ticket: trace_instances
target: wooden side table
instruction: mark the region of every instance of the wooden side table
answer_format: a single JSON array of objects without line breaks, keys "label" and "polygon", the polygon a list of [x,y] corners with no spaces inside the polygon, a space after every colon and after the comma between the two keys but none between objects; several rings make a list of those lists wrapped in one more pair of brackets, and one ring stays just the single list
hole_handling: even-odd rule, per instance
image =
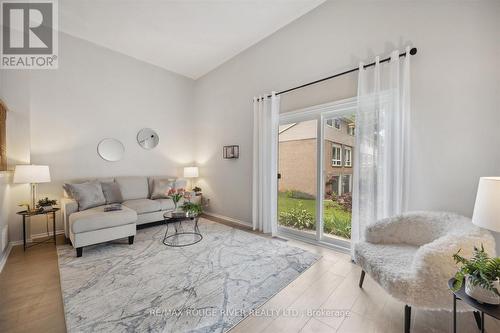
[{"label": "wooden side table", "polygon": [[483,333],[485,332],[484,321],[484,315],[486,314],[500,321],[500,305],[495,305],[480,303],[466,294],[464,289],[464,285],[462,285],[461,289],[455,292],[451,289],[456,279],[453,278],[448,281],[448,285],[453,294],[453,333],[457,333],[456,322],[456,309],[457,299],[461,300],[473,308],[477,310],[473,312],[476,323],[478,327],[481,331]]},{"label": "wooden side table", "polygon": [[[16,213],[22,216],[23,228],[23,246],[24,252],[28,248],[34,246],[45,243],[54,243],[56,246],[56,212],[60,210],[59,208],[52,208],[51,210],[43,211],[32,211],[34,212],[26,211],[21,211]],[[30,222],[32,216],[44,215],[48,218],[51,213],[53,220],[53,235],[52,239],[47,240],[39,242],[33,242],[28,246],[26,243],[26,226],[27,218]]]}]

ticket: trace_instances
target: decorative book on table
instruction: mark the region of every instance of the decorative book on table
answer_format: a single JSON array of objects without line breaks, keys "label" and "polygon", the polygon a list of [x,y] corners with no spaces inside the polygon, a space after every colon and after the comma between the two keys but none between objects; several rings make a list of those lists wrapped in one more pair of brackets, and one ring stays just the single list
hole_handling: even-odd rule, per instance
[{"label": "decorative book on table", "polygon": [[122,205],[120,204],[110,204],[112,205],[108,205],[104,207],[104,210],[105,212],[114,211],[122,210]]}]

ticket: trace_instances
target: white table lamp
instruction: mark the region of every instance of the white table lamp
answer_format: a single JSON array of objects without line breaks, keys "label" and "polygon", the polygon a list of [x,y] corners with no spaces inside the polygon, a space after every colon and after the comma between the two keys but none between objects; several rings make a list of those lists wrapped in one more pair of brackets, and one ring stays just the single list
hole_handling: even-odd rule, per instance
[{"label": "white table lamp", "polygon": [[31,183],[31,205],[30,209],[34,210],[36,206],[37,192],[37,183],[46,183],[51,181],[49,167],[45,165],[17,165],[15,168],[13,183]]},{"label": "white table lamp", "polygon": [[[184,167],[184,178],[196,178],[199,176],[199,172],[198,167],[194,166],[190,166],[192,167]],[[192,187],[192,182],[191,184],[191,189]]]},{"label": "white table lamp", "polygon": [[500,232],[500,177],[481,177],[479,183],[475,204],[472,220],[473,224],[492,231]]}]

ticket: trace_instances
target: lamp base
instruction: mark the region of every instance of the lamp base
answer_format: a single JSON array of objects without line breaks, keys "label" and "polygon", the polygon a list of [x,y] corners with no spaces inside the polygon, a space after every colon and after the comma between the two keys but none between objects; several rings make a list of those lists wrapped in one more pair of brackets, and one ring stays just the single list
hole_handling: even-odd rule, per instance
[{"label": "lamp base", "polygon": [[30,211],[32,212],[36,211],[36,207],[37,191],[37,183],[31,183],[31,206],[29,210]]}]

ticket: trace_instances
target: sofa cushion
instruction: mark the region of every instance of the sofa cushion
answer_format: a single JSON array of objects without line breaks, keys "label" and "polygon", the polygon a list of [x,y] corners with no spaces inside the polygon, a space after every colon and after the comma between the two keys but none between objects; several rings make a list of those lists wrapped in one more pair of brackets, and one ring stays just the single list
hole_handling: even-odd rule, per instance
[{"label": "sofa cushion", "polygon": [[119,203],[123,202],[123,198],[121,192],[120,185],[114,182],[101,182],[101,185],[104,196],[106,200],[106,204]]},{"label": "sofa cushion", "polygon": [[154,184],[153,186],[153,184],[156,179],[165,180],[167,180],[173,183],[175,183],[176,178],[175,177],[167,176],[150,176],[149,178],[148,176],[148,181],[149,191],[150,197],[153,191]]},{"label": "sofa cushion", "polygon": [[173,200],[169,198],[165,198],[167,199],[159,199],[153,200],[160,204],[161,210],[173,210],[175,207]]},{"label": "sofa cushion", "polygon": [[367,242],[359,242],[355,244],[354,255],[355,261],[377,282],[392,295],[401,295],[402,292],[406,297],[410,297],[412,289],[414,269],[412,263],[418,250],[417,246],[402,244],[374,244]]},{"label": "sofa cushion", "polygon": [[119,226],[137,222],[137,212],[122,205],[122,210],[106,212],[104,212],[105,205],[93,208],[71,214],[69,218],[69,222],[71,230],[74,234]]},{"label": "sofa cushion", "polygon": [[187,180],[185,179],[176,179],[175,183],[175,187],[173,188],[177,189],[181,189],[179,188],[186,189],[187,185]]},{"label": "sofa cushion", "polygon": [[155,199],[166,198],[168,197],[168,192],[172,189],[174,188],[174,181],[167,179],[154,179],[152,184],[153,184],[152,190],[151,193],[151,199]]},{"label": "sofa cushion", "polygon": [[128,200],[123,202],[122,205],[123,205],[135,211],[139,214],[154,212],[159,211],[161,210],[161,206],[160,203],[155,200],[145,199],[136,199],[132,200]]},{"label": "sofa cushion", "polygon": [[149,192],[148,181],[147,177],[117,177],[115,180],[120,186],[121,191],[123,199],[124,200],[145,199],[149,197]]},{"label": "sofa cushion", "polygon": [[80,211],[99,206],[104,205],[106,202],[102,189],[100,182],[86,182],[88,183],[76,184],[64,184],[65,190],[70,193],[72,198],[76,200],[78,204],[78,208]]}]

